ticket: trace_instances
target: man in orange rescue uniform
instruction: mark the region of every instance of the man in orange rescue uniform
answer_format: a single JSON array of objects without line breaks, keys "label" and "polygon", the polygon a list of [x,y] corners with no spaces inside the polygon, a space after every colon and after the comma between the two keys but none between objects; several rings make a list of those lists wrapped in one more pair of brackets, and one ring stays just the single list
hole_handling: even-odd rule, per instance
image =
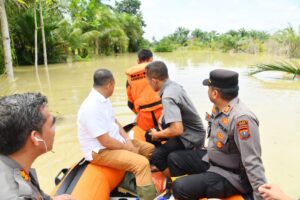
[{"label": "man in orange rescue uniform", "polygon": [[161,100],[159,96],[151,87],[147,81],[145,77],[145,69],[146,65],[153,61],[153,55],[151,51],[146,49],[139,50],[137,65],[130,68],[126,71],[127,78],[127,82],[126,86],[127,88],[128,106],[133,112],[137,114],[137,120],[136,118],[137,125],[141,128],[146,131],[155,127],[158,126],[158,120],[161,115],[162,111],[162,107]]}]

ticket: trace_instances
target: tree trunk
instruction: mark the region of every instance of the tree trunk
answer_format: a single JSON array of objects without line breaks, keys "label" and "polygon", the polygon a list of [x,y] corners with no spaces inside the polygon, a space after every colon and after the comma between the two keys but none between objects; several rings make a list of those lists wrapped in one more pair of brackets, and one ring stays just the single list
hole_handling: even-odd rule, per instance
[{"label": "tree trunk", "polygon": [[35,42],[34,40],[35,44],[35,68],[37,72],[38,68],[38,54],[37,39],[37,23],[36,8],[36,0],[34,0],[34,16],[35,30],[34,32],[35,36],[34,34]]},{"label": "tree trunk", "polygon": [[43,14],[42,7],[42,0],[40,0],[40,20],[41,26],[42,36],[43,46],[44,60],[44,64],[46,68],[47,70],[48,68],[47,59],[47,55],[46,42],[44,28]]},{"label": "tree trunk", "polygon": [[11,49],[10,40],[8,23],[7,18],[5,7],[5,0],[0,0],[0,7],[1,25],[2,37],[4,52],[4,58],[6,70],[8,77],[10,80],[14,80],[14,74],[12,64],[12,60]]},{"label": "tree trunk", "polygon": [[95,53],[97,56],[99,53],[99,40],[100,39],[96,38],[95,45],[96,46]]}]

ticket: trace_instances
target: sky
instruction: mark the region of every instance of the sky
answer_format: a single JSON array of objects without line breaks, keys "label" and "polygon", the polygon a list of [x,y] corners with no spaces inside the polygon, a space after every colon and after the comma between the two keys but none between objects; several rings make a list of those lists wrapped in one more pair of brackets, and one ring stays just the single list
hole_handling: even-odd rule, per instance
[{"label": "sky", "polygon": [[300,24],[300,0],[141,0],[141,9],[146,26],[144,29],[145,32],[144,37],[151,41],[154,36],[156,40],[158,40],[165,36],[174,32],[178,26],[184,27],[194,31],[195,27],[205,31],[210,31],[214,30],[222,33],[232,29],[237,30],[244,27],[247,30],[255,29],[272,33],[280,29],[286,28],[290,25],[297,28]]}]

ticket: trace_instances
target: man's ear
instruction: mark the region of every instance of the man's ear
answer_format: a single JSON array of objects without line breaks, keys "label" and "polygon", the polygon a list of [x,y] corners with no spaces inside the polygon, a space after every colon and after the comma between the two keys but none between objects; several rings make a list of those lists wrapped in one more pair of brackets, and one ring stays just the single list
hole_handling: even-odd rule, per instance
[{"label": "man's ear", "polygon": [[108,81],[106,85],[105,86],[106,89],[109,89],[111,87],[112,83],[111,81]]},{"label": "man's ear", "polygon": [[152,62],[153,61],[153,57],[152,57],[148,59],[148,62]]},{"label": "man's ear", "polygon": [[218,90],[213,90],[213,98],[216,99],[214,100],[219,99],[220,95]]},{"label": "man's ear", "polygon": [[137,60],[137,64],[141,64],[141,62],[138,58]]},{"label": "man's ear", "polygon": [[150,79],[152,83],[156,84],[157,80],[154,78],[152,78]]},{"label": "man's ear", "polygon": [[30,136],[30,139],[35,146],[38,146],[39,145],[39,141],[35,138],[39,138],[40,137],[38,131],[33,130],[30,134],[29,138]]}]

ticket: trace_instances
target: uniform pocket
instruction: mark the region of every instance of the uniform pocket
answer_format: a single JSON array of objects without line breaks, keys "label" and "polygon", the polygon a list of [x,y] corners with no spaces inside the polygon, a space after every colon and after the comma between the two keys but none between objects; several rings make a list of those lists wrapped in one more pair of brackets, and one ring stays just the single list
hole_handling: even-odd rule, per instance
[{"label": "uniform pocket", "polygon": [[227,143],[228,139],[228,135],[222,131],[218,131],[216,134],[216,136],[214,138],[214,143],[216,147],[216,149],[220,150],[218,151],[227,152],[228,150],[228,145]]}]

